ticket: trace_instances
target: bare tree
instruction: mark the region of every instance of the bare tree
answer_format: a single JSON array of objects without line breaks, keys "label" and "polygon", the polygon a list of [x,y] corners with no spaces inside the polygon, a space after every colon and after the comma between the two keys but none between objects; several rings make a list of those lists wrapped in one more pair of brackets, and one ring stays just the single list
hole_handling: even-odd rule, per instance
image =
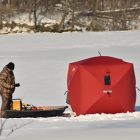
[{"label": "bare tree", "polygon": [[64,0],[66,1],[63,3],[63,14],[59,25],[58,30],[60,33],[63,29],[64,31],[64,23],[65,19],[68,14],[69,1],[68,0]]},{"label": "bare tree", "polygon": [[35,0],[34,0],[33,7],[33,11],[34,23],[34,27],[36,31],[37,29],[37,2],[39,1]]},{"label": "bare tree", "polygon": [[2,27],[2,4],[0,0],[0,30]]}]

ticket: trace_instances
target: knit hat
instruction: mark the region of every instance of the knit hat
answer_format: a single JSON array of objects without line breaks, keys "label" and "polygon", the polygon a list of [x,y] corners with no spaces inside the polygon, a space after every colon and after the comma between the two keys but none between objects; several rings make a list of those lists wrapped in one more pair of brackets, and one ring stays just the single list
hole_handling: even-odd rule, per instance
[{"label": "knit hat", "polygon": [[15,65],[13,64],[15,63],[10,62],[6,65],[8,69],[13,70],[14,70]]}]

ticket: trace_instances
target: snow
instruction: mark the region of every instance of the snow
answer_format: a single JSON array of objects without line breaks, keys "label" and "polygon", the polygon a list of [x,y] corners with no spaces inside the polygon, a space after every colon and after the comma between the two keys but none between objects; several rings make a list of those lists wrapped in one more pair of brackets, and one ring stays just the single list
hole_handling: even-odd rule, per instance
[{"label": "snow", "polygon": [[[14,94],[14,98],[21,98],[23,102],[35,105],[47,106],[48,105],[66,105],[65,101],[66,97],[64,93],[67,89],[66,81],[67,77],[68,63],[99,55],[97,51],[100,51],[102,55],[107,55],[123,59],[124,61],[133,62],[135,71],[137,86],[140,87],[140,62],[139,64],[140,57],[139,53],[140,49],[140,31],[126,31],[124,32],[89,32],[61,33],[63,34],[55,33],[20,34],[0,35],[0,70],[10,61],[14,62],[16,66],[15,69],[16,81],[21,83],[21,87],[17,88]],[[139,132],[140,128],[140,93],[137,91],[136,111],[132,113],[105,114],[83,115],[75,117],[70,108],[66,110],[66,113],[70,112],[72,117],[35,118],[5,119],[0,119],[1,123],[5,122],[3,130],[0,137],[2,139],[14,140],[17,139],[24,140],[22,139],[31,140],[29,139],[37,140],[39,139],[44,140],[49,139],[74,140],[78,139],[85,140],[95,139],[99,140],[103,139],[108,140],[125,140],[123,139],[132,140],[132,139],[136,140],[140,138]]]},{"label": "snow", "polygon": [[[0,34],[18,33],[30,33],[34,32],[33,28],[34,24],[34,19],[33,14],[29,13],[17,13],[11,17],[6,17],[4,21],[3,22],[3,27],[4,28],[0,29]],[[42,25],[40,26],[44,27],[42,26],[52,28],[52,26],[60,23],[62,15],[62,13],[57,11],[57,16],[52,12],[48,13],[44,15],[41,14],[39,10],[37,13],[37,25]],[[12,25],[10,26],[6,25],[8,24]]]}]

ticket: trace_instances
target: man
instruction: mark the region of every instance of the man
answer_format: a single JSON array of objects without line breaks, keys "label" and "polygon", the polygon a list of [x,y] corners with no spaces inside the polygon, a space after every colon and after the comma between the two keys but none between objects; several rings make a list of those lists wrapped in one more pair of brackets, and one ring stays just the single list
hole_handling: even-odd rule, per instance
[{"label": "man", "polygon": [[6,110],[10,110],[11,109],[12,99],[12,94],[14,93],[15,89],[15,87],[19,87],[20,85],[19,83],[15,84],[15,77],[13,71],[15,66],[14,63],[11,62],[7,64],[0,73],[0,93],[2,97],[2,101],[1,112],[0,117],[6,117],[6,113],[5,112]]}]

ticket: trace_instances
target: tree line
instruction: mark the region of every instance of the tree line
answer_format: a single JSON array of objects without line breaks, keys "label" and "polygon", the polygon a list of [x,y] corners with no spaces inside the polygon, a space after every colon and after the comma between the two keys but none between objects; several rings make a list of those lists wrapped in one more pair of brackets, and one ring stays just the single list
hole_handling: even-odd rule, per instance
[{"label": "tree line", "polygon": [[[29,21],[33,21],[34,25],[33,25],[32,29],[36,31],[50,31],[50,30],[59,32],[69,30],[73,31],[76,27],[80,27],[79,30],[83,28],[87,30],[93,31],[108,30],[126,30],[134,28],[134,22],[135,24],[139,22],[140,22],[140,1],[138,0],[0,0],[0,29],[1,29],[5,26],[9,26],[12,28],[15,26],[17,26],[15,22],[9,23],[8,21],[13,17],[15,17],[20,14],[28,14]],[[44,25],[46,23],[42,23],[41,19],[39,19],[39,16],[43,16],[43,18],[51,15],[52,17],[58,14],[59,14],[60,18],[59,22],[52,27],[46,29]]]}]

